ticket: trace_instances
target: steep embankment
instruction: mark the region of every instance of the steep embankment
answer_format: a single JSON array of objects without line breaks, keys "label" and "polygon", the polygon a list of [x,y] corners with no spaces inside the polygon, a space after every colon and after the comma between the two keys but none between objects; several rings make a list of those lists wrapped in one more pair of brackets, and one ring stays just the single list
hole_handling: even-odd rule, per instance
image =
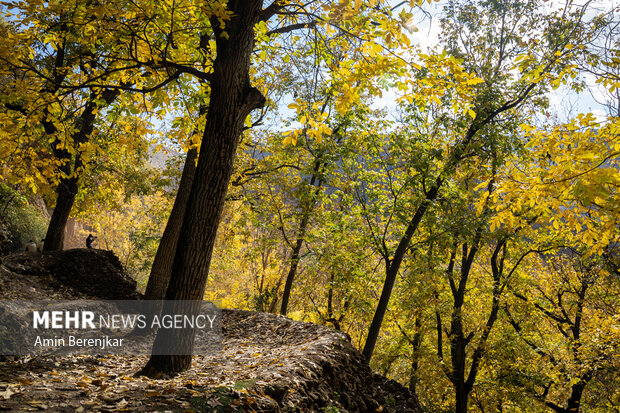
[{"label": "steep embankment", "polygon": [[17,253],[0,258],[0,298],[5,299],[22,299],[26,300],[43,299],[62,299],[95,298],[106,300],[129,300],[138,299],[140,295],[136,290],[136,282],[124,273],[119,259],[110,251],[95,249],[71,249],[71,250],[36,253]]},{"label": "steep embankment", "polygon": [[[82,356],[23,358],[8,358],[0,363],[0,404],[3,409],[18,411],[34,410],[75,411],[81,406],[87,411],[151,411],[160,409],[178,411],[260,411],[264,412],[311,411],[341,411],[364,412],[383,411],[416,412],[417,403],[410,399],[406,389],[394,382],[372,373],[346,335],[331,329],[270,314],[233,310],[223,310],[223,350],[215,354],[196,356],[191,370],[169,380],[157,380],[131,377],[146,361],[146,357],[109,356],[103,357]],[[62,252],[21,254],[4,257],[0,263],[0,299],[74,299],[78,298],[129,299],[136,298],[135,283],[124,274],[117,258],[107,251],[79,249]]]}]

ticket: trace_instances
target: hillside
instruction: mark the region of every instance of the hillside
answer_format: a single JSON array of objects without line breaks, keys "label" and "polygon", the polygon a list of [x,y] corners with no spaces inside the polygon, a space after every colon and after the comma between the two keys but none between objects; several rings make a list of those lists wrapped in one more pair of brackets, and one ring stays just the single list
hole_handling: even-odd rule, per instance
[{"label": "hillside", "polygon": [[[151,411],[155,410],[240,412],[337,411],[365,412],[376,411],[415,412],[417,403],[410,399],[407,390],[395,382],[371,372],[345,334],[323,327],[269,314],[234,310],[223,310],[223,351],[209,356],[196,356],[191,370],[172,379],[156,380],[133,376],[146,362],[146,357],[109,356],[7,357],[0,359],[0,405],[3,411],[26,411],[47,410],[56,412],[93,411]],[[134,284],[124,273],[117,258],[108,251],[79,249],[60,252],[20,254],[3,257],[0,263],[0,298],[5,299],[129,299],[138,298]]]}]

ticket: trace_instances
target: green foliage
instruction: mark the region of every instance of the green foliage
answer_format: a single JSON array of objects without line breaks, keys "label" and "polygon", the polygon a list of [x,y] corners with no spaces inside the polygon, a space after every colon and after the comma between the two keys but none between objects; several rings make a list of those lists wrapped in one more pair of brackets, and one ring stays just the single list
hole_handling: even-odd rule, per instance
[{"label": "green foliage", "polygon": [[26,243],[30,241],[38,242],[44,238],[47,227],[47,219],[42,211],[29,203],[27,198],[18,192],[1,183],[0,185],[0,220],[6,224],[8,232],[7,237],[1,244],[0,249],[5,253],[11,251],[20,251],[24,250]]}]

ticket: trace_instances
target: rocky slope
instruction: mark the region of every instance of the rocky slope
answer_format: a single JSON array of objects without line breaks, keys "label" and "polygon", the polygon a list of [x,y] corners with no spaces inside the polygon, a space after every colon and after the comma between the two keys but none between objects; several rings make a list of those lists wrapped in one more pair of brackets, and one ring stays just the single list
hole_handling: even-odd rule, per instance
[{"label": "rocky slope", "polygon": [[[397,383],[372,373],[346,335],[331,329],[270,314],[233,310],[223,310],[223,349],[215,354],[194,357],[192,369],[172,379],[158,380],[132,376],[146,361],[147,357],[108,356],[104,357],[78,356],[54,357],[5,357],[0,363],[0,406],[7,411],[47,410],[54,411],[97,411],[231,411],[292,412],[296,411],[405,412],[419,412],[417,401],[411,399],[407,390]],[[79,249],[53,253],[18,254],[2,258],[0,262],[0,299],[67,299],[88,298],[111,299],[136,299],[135,284],[123,272],[118,259],[107,251]]]}]

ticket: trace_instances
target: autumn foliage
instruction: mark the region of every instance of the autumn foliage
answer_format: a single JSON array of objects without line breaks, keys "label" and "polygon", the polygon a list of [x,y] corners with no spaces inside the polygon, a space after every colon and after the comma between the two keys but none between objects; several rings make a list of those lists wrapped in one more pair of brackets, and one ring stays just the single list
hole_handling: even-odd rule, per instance
[{"label": "autumn foliage", "polygon": [[[405,384],[429,411],[606,412],[620,410],[620,303],[620,95],[620,55],[617,11],[591,5],[537,1],[448,1],[439,3],[366,1],[269,2],[102,1],[5,1],[0,50],[0,183],[30,197],[41,195],[49,208],[66,211],[51,222],[48,236],[61,233],[71,213],[99,235],[100,248],[114,249],[144,285],[173,201],[182,162],[171,154],[192,151],[191,177],[179,191],[185,201],[174,213],[175,236],[159,246],[170,262],[149,272],[163,278],[156,297],[171,299],[221,299],[225,306],[277,313],[346,331],[373,368]],[[174,373],[190,367],[190,359],[151,359],[145,374]],[[434,43],[417,34],[430,25],[440,33]],[[147,160],[157,153],[167,153],[168,170]],[[577,102],[571,107],[554,104],[560,99]],[[62,248],[62,235],[53,248]]]}]

